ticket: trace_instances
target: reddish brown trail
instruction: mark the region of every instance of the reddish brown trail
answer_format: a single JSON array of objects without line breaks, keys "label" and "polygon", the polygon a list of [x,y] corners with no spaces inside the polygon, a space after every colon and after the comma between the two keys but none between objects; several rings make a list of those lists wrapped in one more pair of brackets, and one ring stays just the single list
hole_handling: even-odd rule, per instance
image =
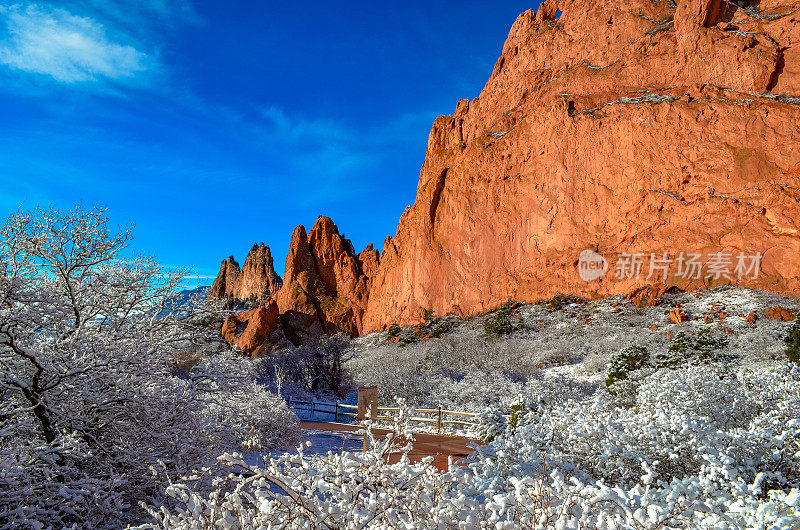
[{"label": "reddish brown trail", "polygon": [[[410,461],[417,462],[428,456],[432,456],[434,466],[443,471],[447,469],[448,463],[448,457],[452,457],[454,462],[467,456],[474,451],[469,444],[479,443],[473,439],[457,436],[440,435],[427,433],[415,433],[412,450],[409,454]],[[355,432],[362,428],[358,425],[303,421],[301,426],[304,430],[338,432]],[[376,437],[383,437],[391,431],[376,428],[372,430]],[[390,454],[389,462],[396,462],[399,458],[400,454]]]}]

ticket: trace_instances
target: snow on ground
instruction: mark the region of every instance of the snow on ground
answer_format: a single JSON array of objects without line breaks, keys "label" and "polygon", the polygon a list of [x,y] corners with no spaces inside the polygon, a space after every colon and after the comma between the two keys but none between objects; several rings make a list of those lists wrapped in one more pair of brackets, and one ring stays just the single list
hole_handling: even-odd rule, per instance
[{"label": "snow on ground", "polygon": [[[762,291],[723,286],[699,292],[665,294],[660,305],[640,308],[620,295],[583,303],[552,303],[522,304],[516,309],[524,325],[520,331],[494,338],[486,337],[486,324],[494,318],[494,312],[461,320],[451,316],[434,321],[446,323],[451,328],[439,338],[430,338],[409,344],[388,343],[386,331],[356,338],[350,347],[354,357],[346,367],[354,373],[357,384],[378,384],[382,402],[388,404],[394,395],[405,397],[415,406],[438,406],[478,412],[487,406],[507,407],[520,395],[562,400],[593,392],[595,387],[602,384],[610,360],[629,344],[645,347],[651,355],[666,351],[680,332],[692,335],[705,328],[729,341],[720,353],[734,356],[740,365],[785,360],[783,340],[791,323],[764,318],[763,310],[778,305],[797,313],[800,308],[800,299]],[[693,320],[679,324],[670,322],[669,311],[680,306]],[[748,323],[746,318],[753,311],[759,316],[755,324]]]},{"label": "snow on ground", "polygon": [[[385,404],[395,395],[407,398],[412,405],[479,412],[476,433],[487,443],[476,450],[466,466],[439,473],[424,464],[387,464],[379,450],[359,454],[360,442],[311,432],[311,454],[283,453],[278,460],[263,462],[241,474],[237,460],[219,462],[229,483],[210,494],[193,490],[191,484],[172,485],[168,491],[176,509],[149,512],[172,527],[193,528],[199,511],[222,527],[230,521],[249,521],[253,527],[288,521],[298,529],[306,521],[330,521],[334,527],[475,528],[766,529],[800,528],[800,369],[786,359],[784,338],[792,324],[766,318],[762,311],[777,304],[796,312],[800,307],[798,299],[756,291],[720,287],[706,292],[668,294],[658,306],[640,308],[618,296],[591,302],[524,304],[504,312],[493,312],[464,320],[449,317],[428,322],[426,332],[440,325],[438,337],[415,341],[409,327],[400,332],[405,345],[389,341],[385,332],[353,340],[349,365],[358,383],[377,384]],[[622,350],[631,344],[645,349],[644,363],[619,369]],[[292,496],[272,488],[246,489],[253,477],[292,486]],[[498,315],[506,315],[502,334],[486,336],[487,322],[497,324]],[[675,325],[668,311],[679,306],[692,320]],[[623,375],[606,386],[610,365]],[[508,421],[496,412],[507,413],[513,403],[515,416]],[[712,354],[701,357],[700,336]],[[760,316],[755,323],[747,322],[750,311]],[[352,442],[355,450],[338,452]]]}]

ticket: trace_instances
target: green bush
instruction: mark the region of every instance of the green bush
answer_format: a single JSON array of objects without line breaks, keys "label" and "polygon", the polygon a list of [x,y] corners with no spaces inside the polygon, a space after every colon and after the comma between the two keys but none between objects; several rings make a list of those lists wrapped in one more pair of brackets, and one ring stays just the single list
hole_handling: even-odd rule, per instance
[{"label": "green bush", "polygon": [[401,332],[401,328],[400,327],[397,323],[392,323],[389,327],[387,331],[387,339],[393,339],[399,336]]},{"label": "green bush", "polygon": [[679,366],[685,364],[691,358],[692,343],[691,336],[682,331],[675,336],[666,353],[658,353],[656,356],[656,364],[657,368],[670,368]]},{"label": "green bush", "polygon": [[408,330],[399,335],[398,342],[399,346],[405,346],[416,342],[419,340],[419,336],[412,331]]},{"label": "green bush", "polygon": [[559,310],[563,308],[567,301],[567,297],[561,294],[556,294],[548,303],[549,307],[554,310]]},{"label": "green bush", "polygon": [[666,353],[656,354],[656,368],[672,368],[689,363],[700,364],[707,364],[722,359],[722,355],[718,352],[728,344],[728,338],[723,336],[715,337],[710,328],[703,328],[697,332],[695,336],[688,335],[684,332],[677,333]]},{"label": "green bush", "polygon": [[786,345],[787,345],[786,352],[789,361],[800,364],[800,315],[798,315],[798,319],[796,319],[790,329],[785,341]]},{"label": "green bush", "polygon": [[439,338],[445,334],[450,329],[450,325],[445,321],[441,321],[436,324],[433,328],[431,332],[431,336],[435,338]]},{"label": "green bush", "polygon": [[524,401],[520,398],[513,403],[510,407],[511,412],[510,414],[508,423],[512,433],[516,432],[516,428],[518,427],[520,419],[528,409]]},{"label": "green bush", "polygon": [[697,359],[701,363],[706,364],[718,360],[720,355],[718,351],[728,345],[729,341],[727,337],[723,335],[714,338],[710,328],[704,328],[698,331],[694,343],[694,349]]},{"label": "green bush", "polygon": [[513,315],[513,302],[510,298],[507,302],[500,306],[491,320],[486,323],[485,330],[486,337],[497,337],[515,332],[520,330],[525,326],[521,316]]},{"label": "green bush", "polygon": [[649,354],[645,348],[640,346],[630,345],[624,349],[613,358],[609,366],[605,381],[607,387],[611,387],[615,382],[627,379],[630,373],[634,371],[642,368],[646,365],[649,358]]},{"label": "green bush", "polygon": [[423,309],[423,321],[424,321],[426,325],[430,324],[433,319],[435,318],[435,314],[433,310],[431,309]]}]

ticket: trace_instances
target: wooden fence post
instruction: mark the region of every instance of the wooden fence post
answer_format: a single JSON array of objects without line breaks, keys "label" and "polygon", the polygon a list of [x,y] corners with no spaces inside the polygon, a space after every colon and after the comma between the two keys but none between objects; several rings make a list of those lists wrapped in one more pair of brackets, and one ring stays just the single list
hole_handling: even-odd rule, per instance
[{"label": "wooden fence post", "polygon": [[338,423],[339,411],[339,400],[337,400],[335,405],[334,422],[337,423]]},{"label": "wooden fence post", "polygon": [[378,390],[377,386],[358,387],[357,414],[357,418],[361,421],[364,428],[363,443],[363,450],[365,454],[369,448],[369,444],[365,422],[368,419],[375,419],[378,415]]},{"label": "wooden fence post", "polygon": [[377,386],[371,386],[367,387],[358,387],[358,419],[362,421],[366,419],[375,419],[378,415],[378,390]]},{"label": "wooden fence post", "polygon": [[313,420],[315,411],[315,401],[313,397],[311,403],[310,415],[312,420]]},{"label": "wooden fence post", "polygon": [[443,417],[441,405],[439,405],[438,410],[437,427],[437,431],[440,435],[442,431],[442,426],[443,420],[442,422]]}]

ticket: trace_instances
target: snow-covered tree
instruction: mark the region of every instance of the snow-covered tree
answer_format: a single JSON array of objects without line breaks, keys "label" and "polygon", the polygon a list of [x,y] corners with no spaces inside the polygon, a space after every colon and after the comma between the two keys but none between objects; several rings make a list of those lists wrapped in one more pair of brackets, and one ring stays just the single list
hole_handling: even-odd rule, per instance
[{"label": "snow-covered tree", "polygon": [[[205,324],[222,310],[199,299],[184,299],[177,294],[186,270],[165,270],[153,258],[126,254],[133,226],[111,231],[104,208],[51,209],[14,213],[0,229],[0,483],[0,520],[15,524],[92,527],[115,526],[136,517],[139,501],[155,492],[150,468],[156,464],[173,476],[206,464],[215,453],[238,448],[243,441],[255,446],[272,443],[280,435],[293,432],[294,420],[282,403],[252,385],[253,378],[232,355],[214,351],[216,330]],[[263,405],[261,412],[247,412],[248,407]],[[266,415],[274,420],[262,423]]]}]

